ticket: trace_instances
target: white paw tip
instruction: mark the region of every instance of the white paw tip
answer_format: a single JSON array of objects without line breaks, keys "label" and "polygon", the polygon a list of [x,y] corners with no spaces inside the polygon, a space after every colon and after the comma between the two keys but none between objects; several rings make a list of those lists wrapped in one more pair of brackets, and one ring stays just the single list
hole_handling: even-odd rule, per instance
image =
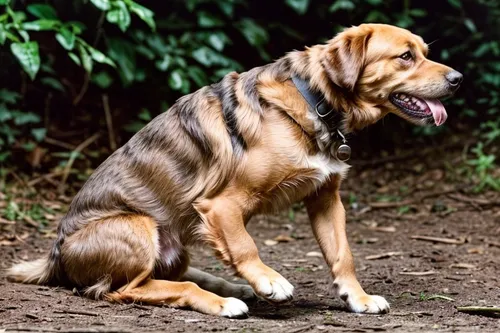
[{"label": "white paw tip", "polygon": [[258,287],[258,293],[268,301],[277,302],[283,302],[291,300],[293,297],[294,286],[285,279],[281,277],[273,281],[270,280],[266,277],[262,277],[259,282]]},{"label": "white paw tip", "polygon": [[247,305],[242,301],[236,298],[230,297],[228,297],[220,312],[220,316],[232,318],[235,318],[246,317],[249,310]]},{"label": "white paw tip", "polygon": [[384,313],[388,313],[390,309],[390,305],[383,297],[375,295],[367,295],[357,298],[348,298],[347,301],[349,307],[353,312],[360,313],[380,314]]}]

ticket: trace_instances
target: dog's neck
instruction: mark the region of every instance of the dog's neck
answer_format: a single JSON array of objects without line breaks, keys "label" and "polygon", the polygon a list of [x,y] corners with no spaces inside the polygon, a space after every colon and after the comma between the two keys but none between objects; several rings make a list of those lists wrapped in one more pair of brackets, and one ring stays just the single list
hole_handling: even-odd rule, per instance
[{"label": "dog's neck", "polygon": [[341,130],[341,123],[343,119],[342,113],[339,112],[332,107],[325,98],[323,94],[312,89],[308,81],[296,75],[292,75],[291,79],[295,86],[302,96],[307,102],[312,110],[320,120],[327,128],[329,133],[331,145],[330,151],[333,156],[342,161],[347,161],[350,157],[350,148],[347,144],[347,141]]}]

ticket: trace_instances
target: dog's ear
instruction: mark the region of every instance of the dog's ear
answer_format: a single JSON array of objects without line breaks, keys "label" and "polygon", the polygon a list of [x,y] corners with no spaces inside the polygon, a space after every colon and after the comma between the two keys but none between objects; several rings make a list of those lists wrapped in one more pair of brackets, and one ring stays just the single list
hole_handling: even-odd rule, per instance
[{"label": "dog's ear", "polygon": [[337,85],[350,91],[354,91],[355,86],[357,81],[360,76],[364,66],[367,45],[371,35],[371,31],[357,27],[346,29],[346,30],[338,35],[328,43],[322,62],[322,64],[331,80]]}]

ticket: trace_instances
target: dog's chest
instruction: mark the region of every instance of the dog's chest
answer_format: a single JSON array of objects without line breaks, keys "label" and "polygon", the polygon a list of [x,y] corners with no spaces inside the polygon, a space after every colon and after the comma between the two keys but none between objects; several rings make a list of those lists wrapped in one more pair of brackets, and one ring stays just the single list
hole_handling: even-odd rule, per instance
[{"label": "dog's chest", "polygon": [[313,193],[319,188],[333,175],[338,175],[343,178],[350,166],[345,163],[322,154],[301,157],[298,163],[295,164],[293,168],[284,168],[289,170],[278,178],[281,180],[271,187],[259,193],[261,211],[278,211],[286,208],[291,204],[302,200],[307,196]]},{"label": "dog's chest", "polygon": [[344,162],[338,160],[328,155],[324,154],[315,154],[317,155],[307,156],[303,164],[303,168],[314,170],[316,176],[316,180],[317,186],[321,186],[331,175],[339,175],[344,178],[350,166]]}]

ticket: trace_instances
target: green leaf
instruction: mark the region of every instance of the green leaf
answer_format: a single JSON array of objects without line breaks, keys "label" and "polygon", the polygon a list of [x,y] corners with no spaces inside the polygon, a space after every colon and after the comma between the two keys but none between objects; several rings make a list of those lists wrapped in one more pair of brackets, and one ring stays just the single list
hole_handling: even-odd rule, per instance
[{"label": "green leaf", "polygon": [[131,21],[130,14],[124,2],[122,1],[117,1],[113,3],[115,7],[111,10],[107,12],[106,19],[111,23],[117,24],[124,33],[130,25]]},{"label": "green leaf", "polygon": [[201,27],[206,28],[210,28],[224,25],[224,21],[210,13],[204,11],[200,11],[199,13],[198,11],[198,25]]},{"label": "green leaf", "polygon": [[150,49],[143,45],[137,45],[136,48],[137,53],[141,54],[149,60],[153,60],[155,57],[155,53]]},{"label": "green leaf", "polygon": [[126,132],[135,133],[142,129],[145,125],[144,123],[138,121],[134,121],[134,122],[128,124],[123,127]]},{"label": "green leaf", "polygon": [[102,89],[107,89],[113,82],[113,78],[105,71],[101,71],[98,73],[93,75],[92,78],[92,82]]},{"label": "green leaf", "polygon": [[39,20],[34,21],[22,23],[21,27],[26,30],[41,31],[45,31],[52,30],[56,29],[59,24],[60,26],[60,21],[56,20],[39,19],[41,20]]},{"label": "green leaf", "polygon": [[46,128],[35,128],[31,130],[31,133],[37,142],[40,142],[44,140],[47,132]]},{"label": "green leaf", "polygon": [[26,73],[30,76],[31,80],[35,79],[36,75],[40,68],[40,63],[39,46],[37,42],[31,41],[33,42],[17,43],[12,43],[10,47],[12,52],[19,62]]},{"label": "green leaf", "polygon": [[310,3],[310,0],[285,0],[286,4],[299,14],[302,15],[306,13]]},{"label": "green leaf", "polygon": [[409,15],[416,17],[424,17],[428,14],[427,13],[424,9],[415,8],[410,10],[409,11]]},{"label": "green leaf", "polygon": [[181,73],[183,73],[179,70],[173,70],[175,71],[171,72],[168,82],[170,87],[175,90],[180,90],[182,87],[184,83],[184,79]]},{"label": "green leaf", "polygon": [[13,19],[16,23],[20,23],[26,20],[27,16],[25,12],[23,11],[16,11],[11,13]]},{"label": "green leaf", "polygon": [[93,60],[99,63],[107,64],[113,67],[117,67],[116,66],[112,59],[111,59],[105,55],[105,54],[98,50],[88,45],[86,47],[90,54]]},{"label": "green leaf", "polygon": [[34,16],[41,19],[57,19],[57,15],[56,11],[52,5],[38,3],[36,4],[27,5],[26,10]]},{"label": "green leaf", "polygon": [[477,29],[474,23],[470,18],[466,18],[464,21],[465,26],[472,32],[476,32],[477,30]]},{"label": "green leaf", "polygon": [[166,71],[169,67],[171,63],[172,59],[172,58],[169,54],[165,54],[161,60],[157,60],[155,63],[156,68],[160,70],[161,71]]},{"label": "green leaf", "polygon": [[76,21],[68,21],[70,22],[66,22],[66,25],[71,27],[71,31],[72,30],[74,34],[78,35],[82,33],[83,31],[87,29],[87,28],[82,22]]},{"label": "green leaf", "polygon": [[18,30],[17,32],[19,33],[25,42],[28,42],[30,39],[29,35],[26,31],[22,30]]},{"label": "green leaf", "polygon": [[229,66],[229,60],[225,56],[221,54],[216,52],[208,47],[203,46],[192,52],[192,57],[200,63],[208,67],[210,67],[214,65]]},{"label": "green leaf", "polygon": [[42,120],[40,118],[37,114],[30,112],[26,112],[16,111],[14,115],[14,124],[17,125],[23,125],[33,123],[38,123]]},{"label": "green leaf", "polygon": [[351,10],[355,9],[355,5],[352,1],[348,0],[337,0],[329,7],[329,11],[333,13],[334,12],[336,12],[340,10],[353,11]]},{"label": "green leaf", "polygon": [[75,44],[76,36],[72,31],[65,27],[62,27],[60,31],[56,34],[56,39],[64,49],[69,50],[67,51],[73,50]]},{"label": "green leaf", "polygon": [[225,33],[221,32],[217,32],[219,33],[214,33],[209,36],[208,41],[211,46],[218,51],[223,51],[225,44],[229,41],[230,41],[228,37]]},{"label": "green leaf", "polygon": [[40,79],[41,83],[56,90],[63,92],[65,92],[65,88],[64,87],[58,79],[51,77],[44,77]]},{"label": "green leaf", "polygon": [[81,66],[81,61],[79,57],[74,53],[70,52],[68,52],[68,55],[73,61],[74,62],[79,66]]},{"label": "green leaf", "polygon": [[152,117],[148,109],[144,108],[142,108],[138,115],[138,118],[144,121],[148,122],[152,120]]},{"label": "green leaf", "polygon": [[234,13],[234,3],[233,3],[229,1],[218,1],[217,4],[222,12],[227,16],[227,17],[232,18]]},{"label": "green leaf", "polygon": [[0,0],[0,5],[5,5],[9,4],[10,0]]},{"label": "green leaf", "polygon": [[4,103],[0,103],[0,123],[2,123],[12,119],[12,115],[11,110],[8,109]]},{"label": "green leaf", "polygon": [[94,6],[103,11],[106,11],[110,9],[111,8],[111,4],[109,0],[90,0]]},{"label": "green leaf", "polygon": [[0,90],[0,101],[6,102],[4,103],[7,104],[13,104],[17,103],[19,99],[21,99],[22,96],[18,93],[14,91],[8,90],[4,88],[3,88],[1,89]]},{"label": "green leaf", "polygon": [[0,45],[4,45],[5,42],[7,38],[7,34],[5,30],[5,28],[3,24],[4,23],[0,23]]},{"label": "green leaf", "polygon": [[269,36],[267,31],[258,24],[252,19],[245,18],[247,19],[242,19],[238,27],[242,33],[249,43],[250,45],[255,46],[261,46],[269,41]]},{"label": "green leaf", "polygon": [[81,44],[79,44],[78,47],[79,52],[82,63],[83,68],[87,71],[85,72],[91,73],[93,68],[93,63],[92,58],[85,47]]},{"label": "green leaf", "polygon": [[190,78],[196,83],[198,87],[202,87],[208,84],[208,79],[206,75],[204,70],[197,66],[190,66],[188,69],[187,73]]},{"label": "green leaf", "polygon": [[107,38],[108,50],[108,55],[114,60],[118,67],[120,76],[123,83],[127,85],[133,82],[136,75],[136,50],[135,45],[124,39],[116,38]]},{"label": "green leaf", "polygon": [[147,8],[136,3],[132,1],[130,1],[129,5],[129,9],[133,12],[138,16],[154,31],[156,30],[156,27],[154,19],[154,12]]},{"label": "green leaf", "polygon": [[448,3],[452,6],[458,9],[460,9],[462,7],[461,2],[460,0],[448,0]]}]

